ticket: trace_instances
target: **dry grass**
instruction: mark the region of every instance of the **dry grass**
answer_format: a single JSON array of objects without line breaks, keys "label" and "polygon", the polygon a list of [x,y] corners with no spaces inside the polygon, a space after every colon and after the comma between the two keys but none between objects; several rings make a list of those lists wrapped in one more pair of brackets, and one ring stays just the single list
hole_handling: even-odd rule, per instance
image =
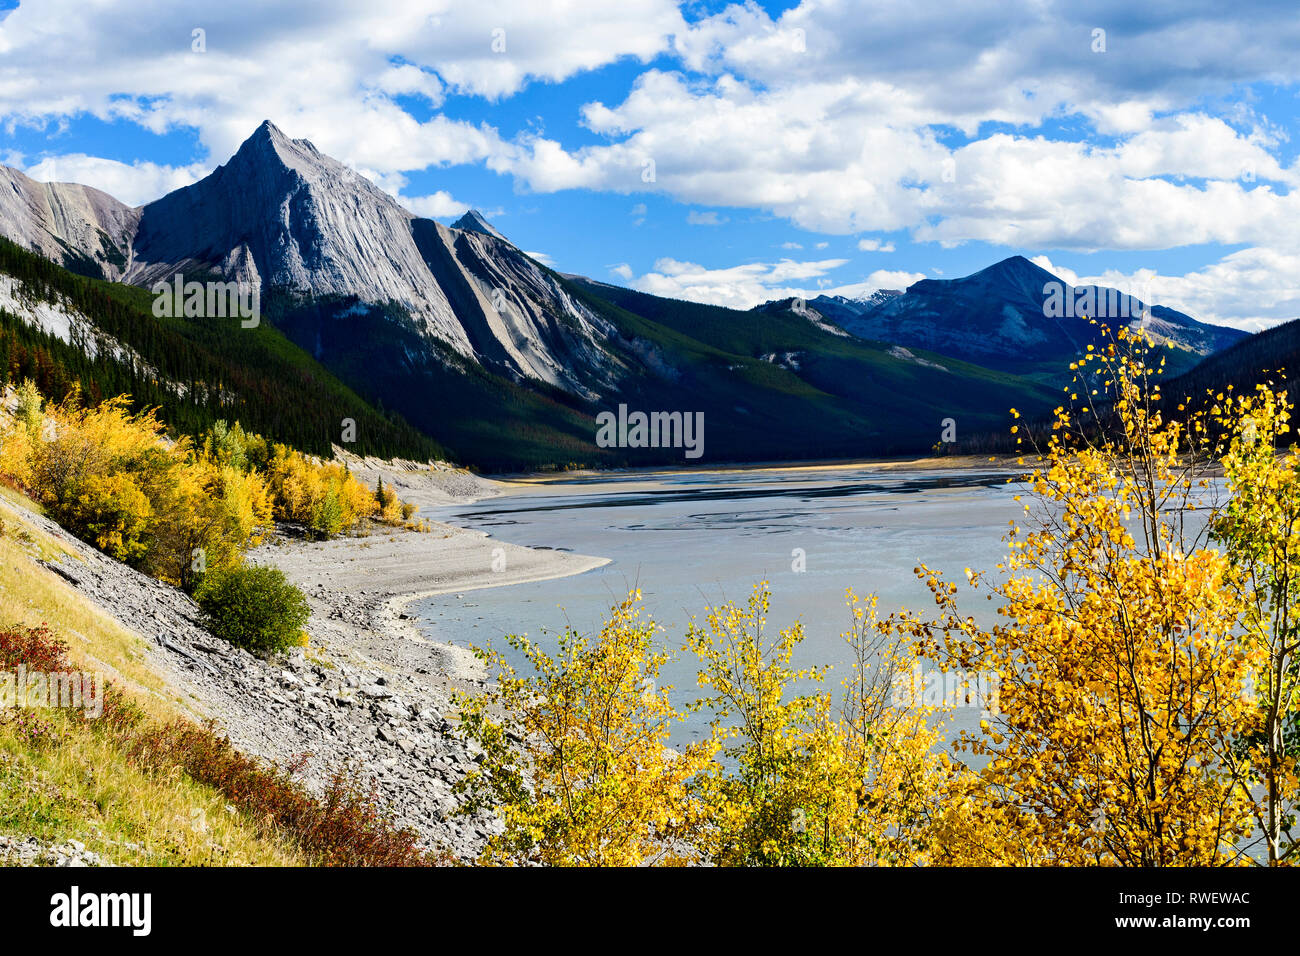
[{"label": "dry grass", "polygon": [[[301,865],[306,856],[289,841],[268,833],[231,808],[215,788],[201,785],[180,770],[161,775],[133,765],[118,739],[95,728],[92,723],[54,714],[50,719],[59,736],[56,744],[37,742],[14,721],[0,721],[0,832],[58,842],[74,838],[115,863],[138,865]],[[46,625],[67,640],[69,661],[86,672],[103,671],[153,720],[172,720],[184,710],[182,700],[149,668],[143,642],[36,561],[71,554],[59,541],[26,521],[10,502],[37,509],[16,492],[0,487],[0,627]]]},{"label": "dry grass", "polygon": [[5,525],[0,537],[0,625],[38,626],[47,623],[69,642],[69,658],[86,670],[101,670],[135,695],[145,711],[160,719],[171,719],[186,709],[181,697],[150,669],[144,643],[58,576],[35,562],[72,554],[61,543],[22,520],[17,511],[0,505],[0,519]]},{"label": "dry grass", "polygon": [[285,843],[259,833],[242,814],[228,812],[226,802],[211,788],[199,785],[183,774],[159,776],[133,767],[114,741],[83,726],[54,746],[36,747],[5,728],[0,728],[0,833],[31,835],[56,843],[75,838],[114,863],[136,865],[252,865],[281,866],[302,864],[302,854]]}]

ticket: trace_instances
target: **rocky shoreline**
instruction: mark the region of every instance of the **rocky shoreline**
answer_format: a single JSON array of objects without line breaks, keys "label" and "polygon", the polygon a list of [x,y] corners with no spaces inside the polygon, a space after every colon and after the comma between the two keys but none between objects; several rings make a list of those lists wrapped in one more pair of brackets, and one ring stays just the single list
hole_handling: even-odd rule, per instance
[{"label": "rocky shoreline", "polygon": [[[311,607],[310,645],[276,661],[264,661],[213,636],[203,627],[198,606],[183,592],[154,580],[98,552],[41,516],[27,512],[23,518],[59,539],[77,557],[42,563],[125,627],[142,637],[150,666],[178,696],[182,707],[198,720],[212,719],[240,750],[284,765],[307,753],[301,779],[316,792],[322,791],[335,771],[345,767],[370,786],[397,824],[415,829],[426,849],[447,851],[460,860],[473,860],[498,823],[493,817],[460,817],[452,787],[474,766],[475,753],[455,732],[456,715],[451,694],[483,687],[485,676],[469,651],[425,639],[404,612],[404,603],[421,594],[577,573],[602,560],[521,548],[488,539],[483,534],[441,525],[432,533],[379,530],[368,535],[308,543],[283,537],[254,551],[251,560],[279,565],[304,592]],[[503,550],[510,555],[510,574],[493,573],[488,556]],[[106,678],[125,682],[122,675],[109,672]]]}]

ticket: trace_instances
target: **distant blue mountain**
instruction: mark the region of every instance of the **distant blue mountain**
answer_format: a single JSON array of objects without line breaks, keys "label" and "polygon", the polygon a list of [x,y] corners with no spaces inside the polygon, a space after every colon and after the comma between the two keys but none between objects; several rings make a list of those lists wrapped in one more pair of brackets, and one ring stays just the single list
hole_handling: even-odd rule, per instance
[{"label": "distant blue mountain", "polygon": [[1080,351],[1102,339],[1101,324],[1113,329],[1144,326],[1154,341],[1173,344],[1166,357],[1170,375],[1189,369],[1206,357],[1249,337],[1245,331],[1202,323],[1185,314],[1158,304],[1152,305],[1113,289],[1091,286],[1073,286],[1021,256],[1013,256],[962,279],[922,279],[900,294],[885,291],[863,300],[821,296],[807,303],[828,319],[859,338],[928,350],[1044,381],[1057,381]]}]

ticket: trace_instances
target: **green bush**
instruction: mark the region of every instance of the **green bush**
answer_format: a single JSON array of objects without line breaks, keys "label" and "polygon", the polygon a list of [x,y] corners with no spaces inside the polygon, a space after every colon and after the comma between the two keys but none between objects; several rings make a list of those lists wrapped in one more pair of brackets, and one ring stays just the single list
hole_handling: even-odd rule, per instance
[{"label": "green bush", "polygon": [[339,499],[337,486],[332,486],[324,497],[312,505],[310,524],[312,531],[320,537],[328,538],[338,534],[344,527],[344,515]]},{"label": "green bush", "polygon": [[302,629],[311,615],[303,593],[288,581],[278,568],[259,566],[243,566],[208,574],[196,592],[195,597],[206,618],[206,624],[215,635],[254,653],[266,655],[282,652],[306,643]]}]

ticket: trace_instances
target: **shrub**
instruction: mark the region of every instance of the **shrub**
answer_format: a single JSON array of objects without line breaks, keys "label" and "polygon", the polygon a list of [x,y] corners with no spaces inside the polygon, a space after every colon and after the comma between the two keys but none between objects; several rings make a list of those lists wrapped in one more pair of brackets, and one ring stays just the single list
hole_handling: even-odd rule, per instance
[{"label": "shrub", "polygon": [[266,478],[273,499],[275,518],[305,524],[317,535],[327,538],[352,527],[375,514],[379,508],[375,495],[340,462],[319,462],[283,445],[273,444],[266,468]]},{"label": "shrub", "polygon": [[[46,626],[32,627],[11,625],[0,627],[0,672],[15,672],[21,665],[29,673],[55,674],[79,671],[67,655],[68,645]],[[136,703],[110,682],[103,684],[102,708],[97,719],[78,711],[79,719],[90,719],[100,729],[118,732],[132,730],[141,723],[145,714]],[[8,719],[12,725],[16,720],[30,742],[35,742],[31,731],[50,726],[49,720],[29,719],[32,714],[20,708],[7,714],[0,711],[0,720]]]},{"label": "shrub", "polygon": [[16,483],[29,486],[50,516],[69,531],[111,555],[163,581],[191,592],[203,567],[219,569],[236,565],[242,552],[257,541],[257,530],[272,523],[272,495],[260,473],[245,472],[196,451],[188,438],[169,443],[154,413],[131,414],[123,396],[88,409],[80,406],[75,395],[47,412],[55,425],[48,438],[31,443],[25,429],[10,427],[0,439],[0,466]]},{"label": "shrub", "polygon": [[337,485],[335,482],[325,493],[323,497],[312,503],[311,510],[310,527],[316,534],[326,538],[336,535],[343,529],[345,522],[343,509],[340,503]]},{"label": "shrub", "polygon": [[16,420],[25,430],[32,439],[37,439],[44,423],[43,400],[32,379],[26,379],[16,390],[16,405],[15,416]]},{"label": "shrub", "polygon": [[0,670],[11,671],[22,665],[31,671],[49,673],[68,669],[67,644],[42,625],[35,628],[11,626],[0,629]]},{"label": "shrub", "polygon": [[154,515],[152,504],[131,475],[126,473],[116,473],[109,475],[93,475],[88,478],[75,504],[76,526],[77,530],[88,535],[96,546],[117,560],[136,565],[148,554],[148,536]]},{"label": "shrub", "polygon": [[508,636],[507,641],[532,664],[537,676],[519,678],[501,654],[482,650],[477,656],[499,673],[495,687],[474,698],[460,698],[462,730],[483,749],[480,767],[458,784],[466,812],[493,809],[503,818],[504,830],[485,849],[484,862],[562,865],[634,866],[649,862],[684,863],[694,860],[688,841],[700,821],[689,799],[688,780],[711,763],[715,749],[710,743],[694,744],[679,752],[667,746],[671,726],[680,718],[657,680],[670,655],[655,649],[657,625],[640,617],[639,591],[616,606],[598,634],[588,637],[567,629],[561,636],[555,658],[523,636]]},{"label": "shrub", "polygon": [[39,443],[44,419],[42,400],[30,379],[16,389],[17,408],[13,419],[0,426],[0,473],[7,477],[13,484],[21,488],[30,488],[33,482],[32,467],[32,448]]},{"label": "shrub", "polygon": [[303,593],[288,581],[277,567],[245,566],[211,573],[198,588],[195,596],[213,633],[235,645],[259,654],[275,654],[304,644],[302,629],[309,618],[310,611]]},{"label": "shrub", "polygon": [[130,753],[138,765],[163,775],[178,767],[197,782],[215,788],[267,832],[285,835],[310,855],[318,866],[424,866],[442,860],[419,849],[417,833],[398,826],[379,805],[377,795],[351,774],[336,770],[320,798],[313,796],[296,777],[302,767],[301,758],[286,767],[265,764],[240,752],[210,724],[201,726],[183,720],[151,728],[135,737]]}]

